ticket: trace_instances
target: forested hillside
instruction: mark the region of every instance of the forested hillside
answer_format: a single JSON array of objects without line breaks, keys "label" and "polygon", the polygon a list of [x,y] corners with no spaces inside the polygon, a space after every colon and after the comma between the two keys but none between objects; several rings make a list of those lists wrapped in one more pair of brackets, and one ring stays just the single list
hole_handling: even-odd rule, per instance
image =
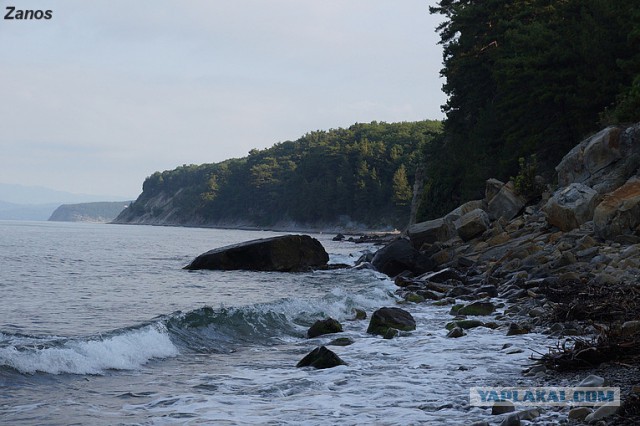
[{"label": "forested hillside", "polygon": [[637,1],[583,0],[441,0],[431,11],[445,18],[438,29],[444,50],[442,76],[446,78],[444,89],[449,99],[443,108],[446,115],[443,136],[430,145],[426,154],[428,181],[422,218],[436,217],[466,200],[479,198],[486,178],[493,177],[505,180],[518,173],[518,158],[530,159],[536,154],[539,171],[547,173],[548,181],[552,179],[552,169],[569,149],[584,137],[608,124],[640,121],[640,9]]},{"label": "forested hillside", "polygon": [[241,225],[266,226],[289,223],[299,225],[333,225],[353,222],[372,227],[404,227],[408,222],[414,175],[419,164],[425,162],[421,155],[440,130],[440,121],[422,121],[418,122],[356,124],[346,129],[336,129],[308,133],[296,141],[281,142],[268,149],[251,151],[247,157],[213,164],[185,165],[174,170],[154,173],[144,181],[142,194],[115,222],[124,222],[195,225]]}]

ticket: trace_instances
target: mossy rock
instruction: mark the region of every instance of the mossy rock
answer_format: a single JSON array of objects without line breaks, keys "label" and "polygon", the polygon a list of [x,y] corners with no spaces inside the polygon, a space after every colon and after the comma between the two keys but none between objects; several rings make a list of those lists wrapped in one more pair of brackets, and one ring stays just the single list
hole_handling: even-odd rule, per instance
[{"label": "mossy rock", "polygon": [[453,321],[446,324],[445,328],[450,331],[456,327],[458,327],[465,330],[483,326],[486,324],[479,320],[475,320],[471,319],[472,320],[463,320]]},{"label": "mossy rock", "polygon": [[343,331],[342,326],[338,321],[332,318],[328,318],[324,320],[318,320],[311,326],[307,332],[307,338],[313,338],[321,335],[341,332]]},{"label": "mossy rock", "polygon": [[449,313],[452,315],[457,315],[459,310],[465,306],[464,304],[454,304],[451,308]]},{"label": "mossy rock", "polygon": [[416,303],[421,303],[425,301],[424,297],[416,293],[412,292],[410,292],[404,297],[407,302]]},{"label": "mossy rock", "polygon": [[411,331],[416,329],[416,322],[410,313],[402,309],[394,307],[385,307],[377,310],[373,313],[370,322],[367,333],[385,336],[389,328],[392,328],[401,331]]},{"label": "mossy rock", "polygon": [[496,307],[492,302],[487,302],[477,301],[464,306],[457,310],[458,315],[483,316],[489,315],[496,311]]}]

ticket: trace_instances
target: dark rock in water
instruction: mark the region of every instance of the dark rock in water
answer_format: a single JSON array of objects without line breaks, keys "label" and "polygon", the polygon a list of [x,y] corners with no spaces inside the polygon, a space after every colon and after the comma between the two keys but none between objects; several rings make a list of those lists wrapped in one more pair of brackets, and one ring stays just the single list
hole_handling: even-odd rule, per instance
[{"label": "dark rock in water", "polygon": [[328,343],[328,345],[337,346],[348,346],[356,342],[352,339],[347,337],[341,337],[335,339]]},{"label": "dark rock in water", "polygon": [[462,328],[457,326],[450,330],[446,337],[449,338],[456,338],[463,337],[465,334]]},{"label": "dark rock in water", "polygon": [[338,321],[332,318],[328,318],[324,320],[318,320],[311,326],[307,332],[307,338],[313,338],[321,335],[341,332],[343,331],[342,326]]},{"label": "dark rock in water", "polygon": [[316,348],[302,359],[295,367],[303,367],[310,366],[319,369],[323,369],[335,367],[341,365],[347,365],[339,356],[324,346]]},{"label": "dark rock in water", "polygon": [[391,307],[385,307],[377,310],[373,313],[370,322],[367,333],[385,336],[390,328],[404,331],[416,330],[416,322],[409,312],[399,308]]},{"label": "dark rock in water", "polygon": [[445,327],[447,330],[451,330],[457,327],[465,330],[483,326],[486,324],[479,320],[471,320],[465,319],[467,320],[459,320],[447,323]]},{"label": "dark rock in water", "polygon": [[458,315],[489,315],[493,313],[496,309],[494,304],[490,302],[484,302],[478,301],[464,306],[460,308],[457,312]]},{"label": "dark rock in water", "polygon": [[388,328],[383,336],[384,339],[388,339],[389,340],[394,338],[398,336],[400,331],[394,328]]},{"label": "dark rock in water", "polygon": [[527,334],[530,332],[530,328],[522,326],[516,323],[511,323],[508,330],[506,335],[509,336]]},{"label": "dark rock in water", "polygon": [[276,237],[254,240],[211,250],[198,256],[188,265],[184,269],[193,270],[202,269],[225,270],[247,270],[293,272],[326,266],[329,258],[327,253],[319,241],[307,235],[286,235]]},{"label": "dark rock in water", "polygon": [[430,258],[422,254],[412,246],[411,242],[405,239],[397,239],[376,252],[371,262],[374,267],[379,271],[391,277],[395,276],[406,270],[419,274],[427,272],[433,269],[434,265]]},{"label": "dark rock in water", "polygon": [[352,319],[357,320],[363,320],[367,318],[367,316],[366,311],[357,308],[353,308],[354,318]]},{"label": "dark rock in water", "polygon": [[365,250],[363,253],[356,262],[356,266],[357,265],[364,263],[369,263],[373,260],[374,254],[374,253],[369,250]]},{"label": "dark rock in water", "polygon": [[499,400],[501,401],[496,401],[492,407],[492,415],[500,415],[508,413],[516,411],[515,410],[515,406],[511,401],[505,400]]},{"label": "dark rock in water", "polygon": [[346,238],[343,234],[339,233],[334,237],[333,236],[332,241],[342,241]]}]

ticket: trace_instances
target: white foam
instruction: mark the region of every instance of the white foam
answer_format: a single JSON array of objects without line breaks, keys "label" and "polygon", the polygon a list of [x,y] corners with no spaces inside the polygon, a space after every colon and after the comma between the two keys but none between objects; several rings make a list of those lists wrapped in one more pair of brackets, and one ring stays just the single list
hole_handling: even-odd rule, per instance
[{"label": "white foam", "polygon": [[53,374],[69,373],[74,374],[101,374],[108,369],[129,370],[137,369],[153,358],[165,358],[175,356],[180,352],[171,341],[165,328],[159,324],[132,331],[100,340],[78,341],[69,341],[59,348],[25,349],[18,350],[15,346],[0,348],[0,364],[14,368],[23,373],[30,373],[43,372]]}]

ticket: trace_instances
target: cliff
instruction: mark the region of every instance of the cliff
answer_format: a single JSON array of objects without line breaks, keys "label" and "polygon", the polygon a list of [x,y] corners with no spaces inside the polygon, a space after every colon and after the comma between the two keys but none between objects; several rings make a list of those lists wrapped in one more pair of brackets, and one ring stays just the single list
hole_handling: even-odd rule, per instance
[{"label": "cliff", "polygon": [[92,222],[105,223],[110,222],[120,214],[131,202],[122,202],[99,202],[72,204],[64,204],[59,206],[51,215],[48,220],[53,221],[86,222]]},{"label": "cliff", "polygon": [[240,227],[264,227],[283,229],[390,229],[404,227],[409,219],[413,193],[410,182],[414,182],[416,169],[422,161],[425,148],[440,131],[440,121],[421,121],[417,122],[356,124],[348,128],[311,132],[295,141],[281,142],[268,149],[251,151],[247,157],[227,160],[220,163],[196,165],[184,165],[173,170],[154,173],[143,182],[143,192],[131,206],[116,218],[115,223],[127,223],[161,225]]}]

